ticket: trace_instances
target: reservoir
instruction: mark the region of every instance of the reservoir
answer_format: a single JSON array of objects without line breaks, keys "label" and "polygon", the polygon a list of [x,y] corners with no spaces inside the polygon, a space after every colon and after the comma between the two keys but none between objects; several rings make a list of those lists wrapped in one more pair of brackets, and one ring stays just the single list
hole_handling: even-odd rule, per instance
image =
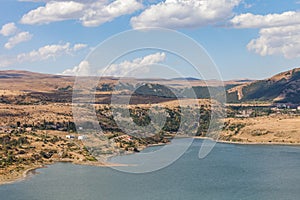
[{"label": "reservoir", "polygon": [[[300,147],[294,146],[260,145],[248,145],[228,144],[218,143],[209,155],[203,159],[198,158],[199,149],[203,141],[199,139],[193,141],[193,145],[183,154],[183,156],[171,165],[158,171],[142,174],[134,174],[122,172],[106,167],[83,166],[65,163],[59,163],[37,170],[38,174],[32,176],[25,180],[11,184],[0,186],[0,200],[202,200],[228,200],[254,200],[258,199],[263,200],[298,200],[300,196]],[[144,151],[155,151],[157,147],[150,147]],[[135,155],[126,155],[130,157]]]}]

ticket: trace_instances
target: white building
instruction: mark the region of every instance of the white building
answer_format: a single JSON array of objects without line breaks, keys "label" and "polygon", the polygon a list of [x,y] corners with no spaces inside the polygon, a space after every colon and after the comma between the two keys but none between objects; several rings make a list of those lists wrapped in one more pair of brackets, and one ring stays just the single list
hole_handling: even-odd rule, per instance
[{"label": "white building", "polygon": [[31,132],[32,131],[32,127],[28,127],[24,130],[27,132]]},{"label": "white building", "polygon": [[80,135],[79,137],[78,135],[78,140],[82,140],[86,139],[86,136],[84,135]]},{"label": "white building", "polygon": [[69,139],[74,139],[76,137],[72,135],[66,135],[66,138]]}]

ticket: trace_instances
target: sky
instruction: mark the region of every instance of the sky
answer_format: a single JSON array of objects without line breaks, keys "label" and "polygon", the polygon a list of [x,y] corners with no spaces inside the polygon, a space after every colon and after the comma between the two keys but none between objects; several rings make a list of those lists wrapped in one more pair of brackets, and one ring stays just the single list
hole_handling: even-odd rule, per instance
[{"label": "sky", "polygon": [[[163,0],[72,0],[0,0],[0,70],[6,70],[13,69],[55,74],[76,75],[86,70],[89,64],[84,60],[98,45],[112,36],[128,30],[151,27],[159,27],[175,30],[193,39],[202,46],[216,65],[221,75],[224,80],[245,78],[254,79],[263,79],[280,72],[295,68],[300,66],[300,0],[294,0]],[[115,73],[123,73],[124,69],[135,69],[141,65],[156,65],[156,69],[165,65],[176,65],[176,69],[187,72],[183,75],[193,77],[194,75],[185,62],[179,60],[167,52],[149,50],[133,54],[117,59],[108,75],[120,75]]]}]

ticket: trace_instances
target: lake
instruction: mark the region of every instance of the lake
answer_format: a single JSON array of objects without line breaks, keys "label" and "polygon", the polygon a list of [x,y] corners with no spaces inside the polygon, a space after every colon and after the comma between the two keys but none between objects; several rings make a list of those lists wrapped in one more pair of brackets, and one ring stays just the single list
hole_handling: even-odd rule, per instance
[{"label": "lake", "polygon": [[[154,172],[143,174],[131,174],[122,172],[109,168],[76,165],[64,163],[60,163],[37,170],[38,174],[31,177],[23,181],[8,185],[0,186],[0,199],[3,200],[170,200],[208,200],[212,199],[229,200],[254,200],[258,199],[263,200],[298,200],[300,197],[300,147],[288,146],[258,145],[244,145],[226,144],[218,143],[209,155],[203,159],[198,159],[198,153],[202,140],[197,139],[183,156],[169,167]],[[151,147],[145,151],[154,151],[157,147]]]}]

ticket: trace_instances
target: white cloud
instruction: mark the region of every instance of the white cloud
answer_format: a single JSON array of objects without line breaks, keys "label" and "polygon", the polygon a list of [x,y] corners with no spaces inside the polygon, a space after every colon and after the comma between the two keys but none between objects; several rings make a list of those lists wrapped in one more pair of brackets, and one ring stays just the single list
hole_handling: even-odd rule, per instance
[{"label": "white cloud", "polygon": [[40,49],[35,50],[25,53],[21,53],[17,55],[8,56],[6,55],[0,55],[0,67],[6,67],[14,65],[19,63],[30,62],[41,61],[51,59],[51,58],[55,60],[57,58],[64,55],[72,55],[78,51],[82,49],[87,47],[87,45],[79,43],[77,44],[71,45],[70,43],[67,43],[63,44],[58,44],[48,45],[38,48]]},{"label": "white cloud", "polygon": [[78,18],[83,10],[84,6],[85,5],[77,2],[70,1],[68,2],[60,2],[52,1],[43,6],[29,12],[22,17],[20,22],[24,24],[46,24],[51,22],[60,21]]},{"label": "white cloud", "polygon": [[90,73],[90,66],[88,61],[83,61],[77,66],[76,66],[72,69],[68,69],[62,72],[62,75],[69,75],[74,76],[78,75],[83,76],[88,76]]},{"label": "white cloud", "polygon": [[5,48],[10,49],[16,46],[17,44],[31,40],[33,35],[28,32],[21,32],[16,35],[10,38],[9,38],[8,42],[4,45]]},{"label": "white cloud", "polygon": [[[20,2],[49,2],[54,1],[52,0],[17,0]],[[69,1],[67,0],[54,0],[56,1]]]},{"label": "white cloud", "polygon": [[39,60],[45,60],[51,58],[55,59],[55,58],[64,54],[69,54],[71,50],[70,47],[70,43],[65,43],[67,44],[59,45],[47,45],[38,49],[39,50],[34,50],[28,53],[23,53],[18,55],[17,57],[20,62],[29,61],[31,62]]},{"label": "white cloud", "polygon": [[132,18],[131,21],[133,28],[154,27],[179,28],[191,28],[198,27],[215,24],[219,22],[222,22],[232,16],[232,11],[234,7],[240,4],[241,0],[167,0],[158,4],[152,5],[144,11],[138,16]]},{"label": "white cloud", "polygon": [[2,34],[4,36],[9,36],[15,34],[17,31],[17,26],[16,28],[15,23],[6,23],[8,24],[3,25],[1,31],[0,29],[0,34]]},{"label": "white cloud", "polygon": [[294,11],[289,11],[279,14],[256,15],[249,13],[243,14],[236,16],[230,20],[230,24],[235,28],[260,28],[259,37],[250,41],[247,46],[248,50],[253,51],[262,56],[273,55],[279,55],[281,54],[285,57],[289,59],[293,58],[300,57],[300,12]]},{"label": "white cloud", "polygon": [[290,11],[289,11],[279,14],[257,15],[250,13],[249,13],[238,15],[231,19],[230,22],[235,28],[262,28],[280,26],[285,26],[289,25],[300,24],[300,12]]},{"label": "white cloud", "polygon": [[87,47],[87,44],[83,44],[79,43],[80,44],[75,44],[73,48],[75,50],[73,51],[77,51]]},{"label": "white cloud", "polygon": [[99,1],[90,5],[85,11],[83,16],[80,19],[80,20],[84,26],[97,26],[106,22],[112,21],[113,19],[123,15],[130,14],[144,7],[143,6],[139,1],[135,0],[117,0],[107,5],[103,4],[103,1]]},{"label": "white cloud", "polygon": [[141,58],[137,58],[131,61],[126,60],[118,64],[113,64],[101,70],[99,70],[99,75],[104,76],[117,76],[121,77],[125,76],[129,76],[135,72],[137,70],[142,67],[143,69],[144,70],[154,64],[156,64],[160,63],[164,61],[166,57],[166,54],[162,52],[157,52],[159,53],[151,54]]},{"label": "white cloud", "polygon": [[264,28],[260,30],[260,37],[256,39],[253,39],[247,46],[248,49],[254,51],[262,56],[271,55],[283,54],[286,58],[293,58],[300,57],[300,23],[299,25],[293,26],[276,27],[268,28]]},{"label": "white cloud", "polygon": [[96,1],[51,1],[40,7],[36,9],[32,10],[23,16],[20,22],[24,24],[46,24],[52,22],[59,21],[68,20],[72,19],[81,21],[84,26],[97,26],[107,22],[111,21],[115,18],[123,15],[130,14],[137,10],[141,9],[143,7],[142,3],[138,0],[116,0],[112,2],[107,0],[98,0]]},{"label": "white cloud", "polygon": [[157,52],[159,53],[152,54],[139,58],[130,61],[126,60],[118,64],[113,64],[104,68],[103,68],[96,73],[92,74],[89,62],[87,61],[83,61],[77,66],[71,69],[68,69],[62,72],[63,75],[82,76],[94,75],[105,76],[115,76],[120,77],[125,76],[129,76],[134,73],[131,73],[138,70],[142,67],[144,73],[146,68],[148,68],[149,70],[150,65],[156,64],[160,63],[164,61],[166,57],[166,54],[162,52]]},{"label": "white cloud", "polygon": [[47,45],[42,47],[37,50],[34,50],[28,53],[24,53],[20,54],[17,56],[17,60],[20,62],[24,62],[28,61],[31,62],[43,60],[46,60],[50,58],[56,59],[58,57],[67,54],[71,54],[76,51],[83,48],[78,48],[78,46],[82,46],[84,44],[76,44],[73,46],[72,47],[70,43],[64,43],[66,44],[61,44]]}]

